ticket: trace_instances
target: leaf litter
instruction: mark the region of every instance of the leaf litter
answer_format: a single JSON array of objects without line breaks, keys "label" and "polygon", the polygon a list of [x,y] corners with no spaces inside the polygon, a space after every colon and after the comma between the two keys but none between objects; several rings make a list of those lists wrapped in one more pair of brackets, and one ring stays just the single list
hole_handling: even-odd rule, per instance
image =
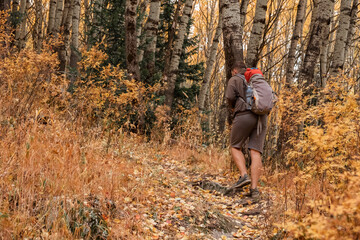
[{"label": "leaf litter", "polygon": [[[144,232],[148,239],[266,239],[265,229],[266,227],[266,213],[271,201],[265,192],[260,201],[255,201],[246,196],[248,189],[244,189],[241,191],[233,191],[229,193],[227,185],[229,178],[218,175],[211,175],[189,170],[191,168],[187,162],[172,158],[166,155],[157,154],[153,156],[149,155],[142,159],[142,165],[149,167],[150,171],[146,189],[147,201],[139,203],[132,202],[128,202],[130,208],[142,214],[137,217],[141,222]],[[139,175],[139,170],[135,170],[133,175]]]}]

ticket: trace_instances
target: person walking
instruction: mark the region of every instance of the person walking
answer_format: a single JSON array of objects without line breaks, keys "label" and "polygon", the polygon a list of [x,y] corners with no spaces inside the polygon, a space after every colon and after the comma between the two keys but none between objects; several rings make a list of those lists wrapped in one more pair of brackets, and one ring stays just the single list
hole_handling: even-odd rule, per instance
[{"label": "person walking", "polygon": [[[251,197],[255,199],[259,199],[260,193],[257,187],[262,170],[262,162],[261,155],[263,151],[266,129],[267,115],[258,115],[249,110],[246,100],[246,89],[247,89],[245,81],[249,82],[250,78],[255,74],[262,74],[259,69],[246,69],[245,63],[235,63],[231,70],[232,76],[228,83],[225,96],[228,102],[229,112],[228,120],[231,127],[231,135],[230,137],[232,158],[241,174],[238,180],[230,189],[241,188],[251,183],[250,192]],[[241,150],[247,139],[249,139],[248,146],[247,146],[250,151],[251,163],[251,179],[248,177],[244,154]],[[260,123],[261,129],[257,128]]]}]

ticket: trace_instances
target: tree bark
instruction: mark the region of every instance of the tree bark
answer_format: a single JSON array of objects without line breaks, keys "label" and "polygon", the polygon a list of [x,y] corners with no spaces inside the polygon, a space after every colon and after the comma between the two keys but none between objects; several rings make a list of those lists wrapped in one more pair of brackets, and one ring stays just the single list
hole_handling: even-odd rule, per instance
[{"label": "tree bark", "polygon": [[355,27],[358,16],[357,16],[359,11],[358,8],[359,4],[359,0],[353,0],[352,7],[350,15],[351,15],[349,29],[347,35],[345,50],[344,57],[346,60],[348,50],[350,49],[353,41],[355,31]]},{"label": "tree bark", "polygon": [[215,33],[208,58],[206,62],[206,67],[199,95],[199,109],[202,110],[204,109],[206,95],[208,91],[209,84],[211,75],[213,70],[213,68],[216,58],[219,41],[222,31],[222,23],[221,18],[219,18],[219,22]]},{"label": "tree bark", "polygon": [[155,62],[155,55],[156,51],[157,35],[158,27],[160,14],[161,2],[160,0],[151,0],[150,3],[150,10],[149,15],[144,28],[145,28],[145,36],[144,41],[146,45],[145,46],[145,50],[142,50],[139,55],[139,60],[142,61],[143,59],[144,52],[148,59],[147,60],[146,65],[150,75],[154,74]]},{"label": "tree bark", "polygon": [[47,33],[48,35],[52,35],[53,34],[55,19],[57,3],[57,0],[50,0],[49,11],[48,20]]},{"label": "tree bark", "polygon": [[64,0],[57,0],[55,15],[54,24],[53,29],[51,33],[55,35],[57,37],[60,30],[60,28],[62,20],[63,10],[64,4]]},{"label": "tree bark", "polygon": [[243,0],[241,1],[240,10],[240,25],[242,26],[242,30],[244,28],[246,19],[247,10],[249,2],[249,0]]},{"label": "tree bark", "polygon": [[125,38],[126,46],[126,58],[127,70],[131,77],[135,79],[136,80],[140,80],[140,76],[139,65],[137,59],[137,43],[136,20],[137,16],[136,12],[138,1],[136,0],[126,0],[125,21],[125,28],[126,34]]},{"label": "tree bark", "polygon": [[[331,48],[333,40],[333,30],[335,26],[336,25],[333,17],[331,17],[331,18],[327,25],[326,26],[323,40],[322,40],[320,48],[320,81],[316,82],[317,87],[320,87],[325,88],[327,81],[327,77],[329,66],[329,52],[331,52]],[[333,6],[329,6],[331,9],[331,16],[333,16],[334,12],[334,4]]]},{"label": "tree bark", "polygon": [[70,66],[73,70],[77,70],[77,64],[80,58],[79,51],[79,22],[81,9],[80,4],[80,0],[73,0],[74,2],[73,6],[72,23],[72,27],[71,44],[70,51],[71,49],[70,62]]},{"label": "tree bark", "polygon": [[[141,44],[141,37],[143,30],[143,26],[145,19],[145,15],[148,4],[148,0],[141,0],[138,7],[138,16],[139,14],[137,21],[137,47],[138,49]],[[140,64],[140,56],[138,53],[138,61]]]},{"label": "tree bark", "polygon": [[286,70],[286,84],[290,86],[293,82],[294,72],[295,60],[295,56],[299,38],[302,34],[305,17],[306,8],[307,4],[307,0],[299,0],[299,2],[297,8],[297,12],[296,19],[290,46],[288,56],[288,58]]},{"label": "tree bark", "polygon": [[347,37],[349,30],[351,14],[351,0],[341,0],[341,4],[340,11],[338,27],[336,33],[336,38],[334,48],[332,66],[331,64],[330,73],[332,75],[336,75],[339,71],[343,69],[344,65],[345,54],[345,50]]},{"label": "tree bark", "polygon": [[[232,76],[231,69],[235,62],[244,62],[242,41],[242,37],[243,27],[240,23],[240,6],[238,0],[219,0],[219,7],[220,13],[222,20],[222,26],[224,46],[225,58],[225,63],[226,81],[224,85],[225,89],[229,80]],[[227,115],[227,104],[224,93],[222,100],[218,121],[218,129],[221,134],[224,131],[226,122]]]},{"label": "tree bark", "polygon": [[40,0],[36,0],[34,1],[35,5],[35,23],[33,29],[33,46],[35,50],[39,53],[41,51],[42,45],[42,40],[43,32],[42,34],[43,26],[43,8],[42,1]]},{"label": "tree bark", "polygon": [[65,73],[66,76],[66,70],[69,64],[69,58],[70,54],[69,53],[70,37],[71,23],[73,11],[73,4],[74,0],[65,0],[65,7],[64,12],[66,12],[66,17],[67,18],[62,21],[63,23],[61,27],[61,31],[63,39],[62,40],[62,44],[60,45],[58,54],[60,62],[59,67],[59,71]]},{"label": "tree bark", "polygon": [[170,65],[173,48],[173,44],[177,27],[178,21],[179,16],[181,7],[183,3],[184,2],[180,0],[177,0],[177,6],[175,11],[171,28],[169,32],[168,33],[168,38],[167,49],[165,54],[165,58],[164,71],[163,75],[167,78],[169,74]]},{"label": "tree bark", "polygon": [[246,64],[250,67],[256,67],[259,59],[259,48],[264,29],[265,25],[267,8],[267,4],[268,0],[257,0],[255,14],[251,33],[247,50]]},{"label": "tree bark", "polygon": [[23,48],[23,44],[22,39],[25,35],[26,33],[26,12],[27,0],[21,0],[20,2],[20,6],[19,13],[21,20],[19,24],[17,25],[15,34],[15,38],[16,46],[17,46],[19,50]]},{"label": "tree bark", "polygon": [[188,24],[191,17],[192,10],[193,0],[186,0],[182,16],[180,20],[179,28],[176,40],[175,41],[170,64],[169,69],[169,74],[167,78],[167,83],[165,91],[165,105],[171,108],[174,98],[174,93],[179,64],[180,60],[180,56],[183,50],[183,45],[185,37]]},{"label": "tree bark", "polygon": [[[316,63],[319,57],[320,53],[320,47],[325,36],[327,24],[330,22],[331,12],[332,12],[331,7],[334,6],[334,0],[314,0],[314,8],[310,26],[309,41],[307,47],[305,56],[304,61],[300,70],[299,78],[300,84],[307,86],[313,83],[314,76]],[[311,91],[311,87],[307,92],[309,93]]]}]

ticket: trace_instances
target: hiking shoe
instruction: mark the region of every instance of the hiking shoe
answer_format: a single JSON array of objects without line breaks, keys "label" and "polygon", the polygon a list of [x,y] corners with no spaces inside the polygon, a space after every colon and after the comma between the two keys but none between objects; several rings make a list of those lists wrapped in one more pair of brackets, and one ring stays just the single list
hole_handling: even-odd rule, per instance
[{"label": "hiking shoe", "polygon": [[239,180],[230,188],[238,188],[243,187],[250,184],[251,182],[251,181],[248,176],[246,173],[243,177],[240,176]]},{"label": "hiking shoe", "polygon": [[254,189],[250,189],[250,197],[254,199],[255,200],[259,200],[260,198],[260,193],[258,189],[256,188]]}]

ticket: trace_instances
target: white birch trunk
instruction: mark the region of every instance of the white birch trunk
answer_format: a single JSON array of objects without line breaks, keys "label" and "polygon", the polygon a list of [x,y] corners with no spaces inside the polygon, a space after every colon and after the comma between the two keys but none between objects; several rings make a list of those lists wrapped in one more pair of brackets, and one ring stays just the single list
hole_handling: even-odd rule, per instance
[{"label": "white birch trunk", "polygon": [[144,52],[148,59],[146,65],[150,75],[154,72],[155,62],[156,47],[157,39],[157,35],[160,13],[161,1],[159,0],[151,0],[150,5],[150,10],[149,15],[144,28],[145,28],[145,35],[144,42],[146,43],[145,48],[145,52],[144,50],[140,51],[139,58],[140,62],[141,61],[143,60]]},{"label": "white birch trunk", "polygon": [[[329,67],[328,65],[329,61],[328,62],[329,56],[329,52],[331,52],[331,46],[333,41],[333,37],[334,37],[333,31],[335,24],[334,18],[332,17],[331,18],[331,22],[330,20],[326,26],[324,36],[324,37],[321,43],[320,52],[320,80],[321,82],[316,85],[323,87],[321,88],[325,88],[327,80],[327,75]],[[331,9],[331,17],[332,15],[333,17],[334,9],[334,5],[328,7],[332,8]]]},{"label": "white birch trunk", "polygon": [[302,34],[305,17],[306,8],[307,2],[307,0],[299,0],[299,2],[297,8],[297,12],[296,19],[290,46],[288,56],[288,58],[286,70],[286,84],[288,85],[292,84],[294,75],[295,57],[297,47],[299,38]]},{"label": "white birch trunk", "polygon": [[206,62],[206,67],[199,95],[199,109],[202,110],[204,109],[205,101],[209,86],[210,80],[211,75],[213,71],[213,67],[216,60],[217,51],[220,37],[222,32],[222,25],[221,18],[219,18],[219,22],[217,27],[210,50],[210,53]]},{"label": "white birch trunk", "polygon": [[56,10],[55,13],[54,26],[52,32],[57,38],[58,33],[59,33],[62,20],[63,10],[64,4],[64,0],[57,0]]},{"label": "white birch trunk", "polygon": [[[222,26],[224,46],[225,58],[225,79],[224,88],[226,89],[228,81],[232,77],[231,70],[232,66],[236,63],[244,63],[243,52],[242,37],[243,27],[240,23],[240,5],[238,0],[219,0],[219,7],[220,13],[222,20]],[[218,122],[218,129],[221,134],[224,131],[226,123],[226,119],[228,116],[227,108],[227,104],[224,93],[222,97],[221,102],[219,113]]]},{"label": "white birch trunk", "polygon": [[73,9],[73,4],[74,0],[65,0],[65,7],[66,7],[65,11],[67,12],[66,17],[61,27],[62,32],[63,42],[59,48],[59,61],[60,59],[59,71],[64,73],[66,76],[66,70],[69,64],[69,60],[70,54],[69,55],[70,39],[70,33],[72,17]]},{"label": "white birch trunk", "polygon": [[255,14],[251,33],[248,46],[247,51],[246,63],[248,67],[256,67],[259,57],[259,47],[262,37],[264,30],[265,25],[267,8],[267,4],[268,0],[257,0]]},{"label": "white birch trunk", "polygon": [[316,63],[319,57],[320,53],[320,47],[325,36],[326,30],[326,26],[330,20],[332,9],[331,11],[331,6],[334,6],[334,0],[314,0],[314,7],[313,14],[311,21],[310,31],[309,36],[309,41],[307,47],[305,56],[304,61],[300,70],[299,79],[300,83],[306,86],[308,86],[313,83],[314,76]]},{"label": "white birch trunk", "polygon": [[[148,0],[143,0],[139,5],[139,11],[138,9],[139,15],[140,15],[138,19],[140,21],[137,24],[137,47],[138,49],[141,43],[141,36],[143,32],[143,27],[145,19],[145,14],[148,4]],[[140,62],[139,60],[138,58],[138,62]],[[139,59],[139,56],[138,57]]]},{"label": "white birch trunk", "polygon": [[79,60],[79,24],[81,8],[80,5],[80,0],[73,0],[74,2],[73,6],[72,23],[71,48],[70,49],[71,52],[70,59],[70,67],[73,69],[77,69],[77,64]]},{"label": "white birch trunk", "polygon": [[359,0],[353,0],[351,12],[351,15],[349,29],[347,35],[345,50],[344,57],[346,59],[348,54],[347,54],[352,45],[353,40],[355,32],[355,28],[358,17],[358,13],[359,11],[358,7],[360,4],[359,5]]},{"label": "white birch trunk", "polygon": [[50,0],[49,11],[48,19],[47,34],[49,35],[53,34],[54,25],[55,21],[56,9],[57,4],[57,0]]},{"label": "white birch trunk", "polygon": [[19,12],[21,17],[21,21],[17,26],[15,33],[15,39],[18,49],[21,49],[21,37],[25,34],[26,18],[25,13],[26,15],[26,9],[27,1],[25,0],[21,0],[20,3],[20,7]]},{"label": "white birch trunk", "polygon": [[249,2],[249,0],[243,0],[241,1],[240,10],[240,23],[242,27],[242,29],[244,28],[246,19],[247,10]]},{"label": "white birch trunk", "polygon": [[173,102],[176,79],[180,60],[180,56],[183,49],[183,45],[186,33],[186,29],[190,20],[192,11],[193,0],[186,0],[182,16],[180,20],[179,28],[176,40],[175,41],[170,64],[169,71],[165,93],[165,105],[171,108]]},{"label": "white birch trunk", "polygon": [[337,74],[339,70],[342,70],[344,65],[345,54],[345,50],[347,37],[349,30],[351,14],[351,0],[341,0],[340,14],[338,27],[336,33],[336,37],[333,54],[333,60],[330,71],[331,75]]},{"label": "white birch trunk", "polygon": [[34,1],[35,5],[35,23],[33,29],[33,46],[36,51],[39,52],[41,51],[42,43],[42,34],[43,16],[43,9],[42,0],[36,0]]}]

